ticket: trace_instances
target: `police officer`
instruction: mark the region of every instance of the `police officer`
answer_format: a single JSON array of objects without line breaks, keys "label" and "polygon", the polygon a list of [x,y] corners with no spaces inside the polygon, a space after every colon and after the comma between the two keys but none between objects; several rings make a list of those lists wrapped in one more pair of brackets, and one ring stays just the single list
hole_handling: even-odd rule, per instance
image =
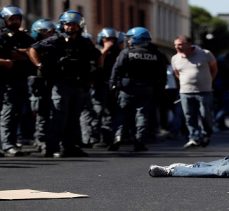
[{"label": "police officer", "polygon": [[133,27],[127,33],[128,43],[129,47],[123,49],[115,62],[110,80],[110,88],[119,90],[118,97],[119,115],[119,121],[117,129],[115,133],[115,142],[110,146],[110,150],[118,150],[120,146],[120,142],[126,134],[123,134],[127,131],[134,135],[134,151],[143,151],[147,150],[144,142],[146,141],[148,134],[148,129],[149,113],[151,109],[153,109],[152,103],[156,98],[156,94],[165,82],[166,78],[166,65],[164,61],[164,56],[159,51],[155,45],[151,43],[151,37],[148,29],[141,27]]},{"label": "police officer", "polygon": [[[51,75],[53,82],[51,93],[52,105],[53,106],[51,114],[49,134],[46,149],[46,156],[50,157],[65,157],[86,156],[87,154],[79,148],[81,141],[81,130],[79,122],[80,114],[88,98],[88,92],[90,84],[90,72],[92,69],[92,64],[95,64],[100,55],[93,44],[89,39],[82,36],[83,26],[84,28],[84,20],[81,14],[74,10],[68,10],[60,16],[59,21],[62,26],[64,33],[58,33],[33,45],[30,51],[30,55],[33,59],[33,63],[37,66],[42,74],[47,74]],[[47,54],[45,60],[41,60],[41,55],[45,51]],[[54,73],[50,71],[54,69]]]},{"label": "police officer", "polygon": [[114,28],[110,27],[105,27],[99,33],[97,38],[98,44],[100,46],[100,50],[102,54],[102,68],[92,89],[92,106],[93,104],[92,117],[93,119],[91,123],[92,127],[92,138],[97,140],[100,142],[94,144],[93,147],[107,147],[112,142],[113,134],[113,117],[115,108],[115,104],[114,97],[110,92],[109,87],[109,80],[111,73],[113,65],[116,59],[120,52],[120,49],[118,43],[118,33]]},{"label": "police officer", "polygon": [[[45,153],[45,145],[47,137],[47,128],[50,110],[51,90],[51,84],[50,77],[38,75],[36,71],[35,74],[28,77],[28,84],[30,97],[30,101],[31,109],[34,115],[35,119],[34,145],[38,148],[37,149],[43,153]],[[53,21],[46,19],[42,18],[37,20],[32,24],[31,29],[31,35],[34,39],[37,42],[50,36],[54,35],[56,32],[56,27]],[[43,54],[42,57],[46,57]]]},{"label": "police officer", "polygon": [[29,46],[34,42],[32,38],[24,30],[20,30],[23,15],[21,9],[15,6],[4,6],[1,11],[1,15],[4,20],[5,24],[5,28],[2,29],[0,35],[0,63],[2,70],[3,75],[2,78],[4,86],[4,95],[3,104],[1,112],[1,135],[2,147],[5,152],[7,156],[18,156],[23,154],[17,146],[17,133],[20,119],[22,119],[23,109],[25,109],[25,105],[28,100],[27,83],[27,78],[31,72],[33,67],[28,57],[27,52]]}]

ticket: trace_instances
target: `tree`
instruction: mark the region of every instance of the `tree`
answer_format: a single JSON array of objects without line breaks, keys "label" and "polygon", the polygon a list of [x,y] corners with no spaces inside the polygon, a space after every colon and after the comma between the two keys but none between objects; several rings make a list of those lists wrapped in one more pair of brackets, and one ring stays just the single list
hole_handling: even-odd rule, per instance
[{"label": "tree", "polygon": [[201,46],[210,50],[216,55],[220,54],[229,48],[229,37],[228,26],[226,22],[222,20],[217,17],[213,17],[208,11],[200,7],[192,6],[190,6],[191,16],[191,34],[194,41],[196,43]]}]

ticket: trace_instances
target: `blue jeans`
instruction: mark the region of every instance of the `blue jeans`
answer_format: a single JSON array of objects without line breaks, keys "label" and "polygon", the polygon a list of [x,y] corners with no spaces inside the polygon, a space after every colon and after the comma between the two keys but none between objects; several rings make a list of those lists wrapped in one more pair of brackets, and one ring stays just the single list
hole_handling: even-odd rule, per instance
[{"label": "blue jeans", "polygon": [[210,137],[212,133],[213,119],[213,96],[211,92],[201,92],[203,93],[180,94],[181,103],[186,123],[188,131],[189,131],[189,139],[193,139],[198,141],[204,137]]},{"label": "blue jeans", "polygon": [[228,157],[223,158],[225,159],[221,159],[209,162],[198,162],[194,164],[177,164],[173,164],[168,167],[169,168],[171,169],[172,176],[177,176],[185,177],[183,176],[192,177],[196,177],[200,176],[207,177],[228,177],[229,175],[229,161]]}]

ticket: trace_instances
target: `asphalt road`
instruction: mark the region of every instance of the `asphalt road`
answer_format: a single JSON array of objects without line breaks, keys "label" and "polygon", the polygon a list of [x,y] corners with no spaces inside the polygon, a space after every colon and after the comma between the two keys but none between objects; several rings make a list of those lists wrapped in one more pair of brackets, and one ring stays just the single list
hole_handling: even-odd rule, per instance
[{"label": "asphalt road", "polygon": [[143,153],[133,153],[131,145],[122,146],[118,152],[109,152],[102,149],[84,149],[89,153],[89,157],[85,158],[61,158],[57,159],[47,158],[42,158],[38,154],[34,153],[28,156],[19,158],[0,158],[0,190],[25,189],[31,189],[43,191],[58,192],[69,192],[90,195],[87,198],[24,200],[0,201],[0,210],[5,211],[109,211],[206,211],[224,211],[229,210],[229,187],[227,178],[178,178],[174,177],[160,178],[153,178],[148,175],[148,169],[151,164],[166,165],[177,162],[192,163],[199,161],[209,161],[221,158],[229,154],[229,132],[223,132],[215,134],[211,143],[207,148],[200,148],[193,150],[182,150],[184,140],[169,140],[159,141],[149,145],[150,150]]}]

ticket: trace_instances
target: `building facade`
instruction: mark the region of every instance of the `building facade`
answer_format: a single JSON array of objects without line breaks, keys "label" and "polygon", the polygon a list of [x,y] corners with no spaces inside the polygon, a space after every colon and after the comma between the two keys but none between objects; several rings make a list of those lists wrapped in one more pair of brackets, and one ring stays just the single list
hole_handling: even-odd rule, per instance
[{"label": "building facade", "polygon": [[42,17],[51,19],[57,21],[60,14],[67,9],[74,9],[80,12],[84,15],[87,25],[88,32],[95,36],[104,27],[110,26],[116,28],[117,30],[126,32],[130,28],[136,26],[142,26],[146,27],[151,31],[153,42],[157,44],[167,53],[173,50],[173,39],[179,34],[190,35],[190,16],[188,0],[0,0],[0,7],[11,4],[21,7],[23,9],[25,16],[25,27],[29,28],[32,22]]}]

